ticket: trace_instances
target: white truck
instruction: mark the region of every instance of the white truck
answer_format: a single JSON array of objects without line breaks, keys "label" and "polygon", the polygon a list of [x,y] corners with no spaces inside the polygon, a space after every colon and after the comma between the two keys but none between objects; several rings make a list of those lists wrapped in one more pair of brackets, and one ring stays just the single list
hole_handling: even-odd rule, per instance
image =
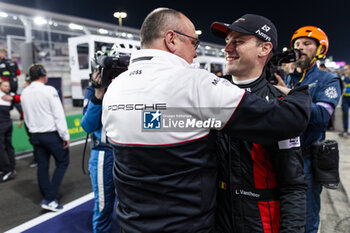
[{"label": "white truck", "polygon": [[72,91],[72,100],[73,106],[83,106],[83,99],[85,90],[88,85],[89,77],[90,72],[91,74],[91,64],[90,60],[94,55],[96,51],[100,51],[108,53],[111,49],[114,46],[120,54],[130,54],[132,51],[140,49],[140,42],[135,40],[118,38],[105,36],[91,35],[86,35],[82,36],[68,38],[69,53],[70,71]]},{"label": "white truck", "polygon": [[[118,38],[105,36],[91,35],[83,35],[85,36],[80,36],[68,38],[69,53],[70,71],[72,91],[72,100],[73,106],[83,106],[83,101],[84,93],[89,81],[89,75],[91,72],[91,64],[90,60],[94,56],[95,52],[100,51],[108,53],[111,49],[114,46],[121,55],[126,54],[130,54],[134,51],[140,49],[140,41],[135,40]],[[225,74],[225,58],[221,55],[206,55],[207,52],[203,46],[198,52],[200,55],[196,58],[194,60],[198,67],[205,69],[217,75],[221,75]]]}]

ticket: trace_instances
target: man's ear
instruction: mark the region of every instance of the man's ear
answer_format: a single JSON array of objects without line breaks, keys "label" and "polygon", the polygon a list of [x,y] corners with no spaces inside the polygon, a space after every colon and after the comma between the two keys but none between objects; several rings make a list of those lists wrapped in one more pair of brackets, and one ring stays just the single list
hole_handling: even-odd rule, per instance
[{"label": "man's ear", "polygon": [[267,56],[272,51],[273,47],[272,43],[270,42],[263,42],[260,47],[261,48],[259,54],[259,55],[263,57],[263,56]]},{"label": "man's ear", "polygon": [[174,32],[170,30],[165,33],[165,37],[164,42],[165,40],[165,45],[171,53],[174,53],[176,50],[176,40],[177,38]]}]

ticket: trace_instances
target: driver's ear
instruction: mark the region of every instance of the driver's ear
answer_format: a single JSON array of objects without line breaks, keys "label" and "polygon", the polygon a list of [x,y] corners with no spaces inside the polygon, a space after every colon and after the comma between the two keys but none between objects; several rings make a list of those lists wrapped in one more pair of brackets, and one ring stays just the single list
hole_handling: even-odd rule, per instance
[{"label": "driver's ear", "polygon": [[260,47],[261,47],[260,52],[259,50],[259,55],[261,56],[265,56],[269,55],[273,48],[273,46],[271,42],[263,42]]}]

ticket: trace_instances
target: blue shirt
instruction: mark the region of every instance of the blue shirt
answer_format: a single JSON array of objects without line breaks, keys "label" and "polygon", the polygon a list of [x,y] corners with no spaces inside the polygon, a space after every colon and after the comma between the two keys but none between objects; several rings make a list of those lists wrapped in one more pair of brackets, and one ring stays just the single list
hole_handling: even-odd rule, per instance
[{"label": "blue shirt", "polygon": [[99,147],[110,147],[110,145],[106,143],[102,143],[101,141],[101,137],[102,129],[103,129],[101,119],[102,109],[102,105],[98,104],[94,104],[91,100],[94,96],[95,94],[95,90],[92,86],[88,86],[85,93],[84,98],[83,115],[84,115],[81,121],[81,125],[84,130],[88,133],[93,133],[92,138],[91,147],[97,149],[103,149]]},{"label": "blue shirt", "polygon": [[320,70],[316,65],[306,71],[305,78],[300,82],[302,77],[302,73],[295,72],[286,76],[285,81],[288,88],[292,88],[297,87],[303,85],[308,85],[312,101],[311,117],[307,128],[301,136],[302,147],[309,148],[312,142],[315,141],[322,140],[326,131],[330,117],[337,105],[339,101],[341,94],[340,81],[339,77],[335,74],[331,72]]}]

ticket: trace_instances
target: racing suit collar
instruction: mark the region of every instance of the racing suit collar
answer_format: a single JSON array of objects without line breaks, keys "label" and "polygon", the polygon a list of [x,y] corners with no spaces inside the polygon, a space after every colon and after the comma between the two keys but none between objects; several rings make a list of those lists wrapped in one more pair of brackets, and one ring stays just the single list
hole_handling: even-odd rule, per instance
[{"label": "racing suit collar", "polygon": [[233,82],[233,84],[241,88],[253,93],[259,90],[267,85],[268,83],[266,79],[266,75],[265,68],[259,78],[252,82],[247,84],[237,84]]}]

